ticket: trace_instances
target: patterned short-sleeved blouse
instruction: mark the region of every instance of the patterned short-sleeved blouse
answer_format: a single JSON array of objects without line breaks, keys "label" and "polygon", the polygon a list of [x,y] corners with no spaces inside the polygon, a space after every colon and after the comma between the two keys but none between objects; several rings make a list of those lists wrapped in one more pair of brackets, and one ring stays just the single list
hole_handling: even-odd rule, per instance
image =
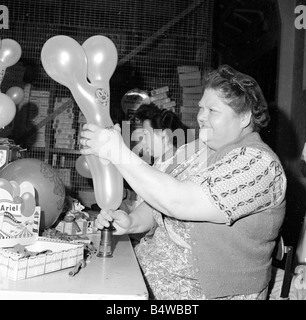
[{"label": "patterned short-sleeved blouse", "polygon": [[[241,148],[234,149],[212,166],[206,167],[207,151],[204,147],[188,160],[179,165],[170,174],[180,180],[191,178],[196,182],[200,182],[204,190],[216,206],[222,206],[221,210],[227,215],[230,223],[242,216],[250,213],[261,206],[266,207],[274,205],[278,200],[284,190],[284,181],[282,169],[269,154],[258,150],[244,148],[243,153]],[[156,299],[189,299],[193,300],[200,299],[205,299],[205,295],[195,275],[191,255],[190,234],[192,222],[178,220],[166,216],[153,209],[153,213],[157,226],[153,237],[146,237],[141,240],[140,244],[136,246],[135,251],[149,288]],[[230,177],[226,176],[230,159],[234,159],[238,161],[242,170],[238,170]],[[229,299],[264,299],[266,292],[245,296],[239,296],[225,297]],[[247,195],[246,199],[251,199],[242,206],[240,201],[243,195]],[[221,178],[223,183],[213,184],[214,179]],[[233,185],[240,187],[231,195]],[[248,173],[242,169],[250,166]],[[271,192],[267,192],[268,188],[273,189],[271,198]],[[252,183],[254,175],[257,179]],[[226,193],[231,193],[227,198]]]}]

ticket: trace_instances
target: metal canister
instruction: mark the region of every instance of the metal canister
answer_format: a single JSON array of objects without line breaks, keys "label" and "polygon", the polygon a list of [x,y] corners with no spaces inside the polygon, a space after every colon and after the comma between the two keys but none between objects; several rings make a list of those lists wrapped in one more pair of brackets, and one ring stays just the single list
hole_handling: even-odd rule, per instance
[{"label": "metal canister", "polygon": [[99,249],[99,253],[96,255],[99,257],[103,257],[108,258],[112,257],[113,252],[112,249],[112,241],[113,231],[114,229],[112,225],[108,226],[110,227],[104,227],[101,231],[101,237]]}]

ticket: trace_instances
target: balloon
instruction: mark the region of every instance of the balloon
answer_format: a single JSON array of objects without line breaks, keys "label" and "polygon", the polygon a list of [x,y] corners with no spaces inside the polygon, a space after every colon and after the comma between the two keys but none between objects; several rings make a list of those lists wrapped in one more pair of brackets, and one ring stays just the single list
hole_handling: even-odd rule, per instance
[{"label": "balloon", "polygon": [[88,63],[87,68],[87,76],[91,83],[92,84],[99,84],[100,81],[108,82],[114,72],[117,64],[118,55],[117,54],[117,50],[113,42],[106,37],[102,36],[93,36],[88,39],[84,42],[82,46],[86,54]]},{"label": "balloon", "polygon": [[136,88],[136,89],[129,90],[127,93],[125,93],[121,100],[121,107],[125,114],[128,114],[130,110],[131,111],[136,111],[141,104],[149,104],[150,102],[150,98],[147,92],[144,91]]},{"label": "balloon", "polygon": [[0,49],[0,84],[1,84],[5,74],[6,68],[11,66],[18,62],[21,56],[22,51],[20,45],[15,40],[11,39],[2,39],[2,41]]},{"label": "balloon", "polygon": [[296,253],[296,260],[297,264],[301,264],[305,265],[306,263],[306,216],[303,221],[302,228],[301,228],[297,246]]},{"label": "balloon", "polygon": [[[115,69],[117,64],[117,50],[111,40],[103,36],[94,36],[88,39],[84,42],[83,47],[73,39],[67,36],[56,36],[51,38],[44,44],[41,54],[41,58],[43,66],[48,75],[56,81],[69,88],[75,100],[85,117],[88,123],[93,123],[103,128],[113,126],[109,111],[109,80]],[[115,210],[121,205],[123,189],[123,179],[113,164],[109,163],[103,165],[95,155],[86,156],[86,162],[88,163],[93,181],[95,197],[99,207],[106,210],[110,209]]]},{"label": "balloon", "polygon": [[17,86],[13,87],[12,87],[7,90],[6,95],[10,97],[16,105],[18,105],[23,101],[24,97],[24,91],[19,87],[15,87]]},{"label": "balloon", "polygon": [[25,181],[21,183],[20,184],[20,195],[22,195],[24,193],[31,193],[35,198],[35,191],[34,187],[30,182],[26,181]]},{"label": "balloon", "polygon": [[2,43],[0,49],[0,64],[4,65],[6,68],[11,66],[17,63],[21,56],[22,52],[20,45],[15,40],[11,39],[2,39]]},{"label": "balloon", "polygon": [[[27,158],[19,159],[9,163],[0,173],[0,177],[9,181],[13,180],[19,183],[19,185],[26,181],[30,182],[33,186],[35,190],[36,205],[41,206],[41,211],[40,230],[43,230],[52,226],[58,218],[62,211],[64,205],[65,195],[65,187],[57,172],[49,165],[44,162],[37,159]],[[28,212],[28,208],[32,206],[31,197],[31,192],[25,192],[26,196],[23,197],[23,200],[27,200],[27,204],[24,209]]]},{"label": "balloon", "polygon": [[10,181],[11,184],[13,188],[13,198],[21,196],[20,195],[20,188],[19,184],[15,181]]},{"label": "balloon", "polygon": [[8,193],[9,191],[10,196],[13,197],[14,190],[12,184],[8,181],[5,179],[0,178],[0,189],[3,189],[7,191]]},{"label": "balloon", "polygon": [[9,124],[14,118],[16,114],[16,107],[12,99],[5,94],[4,94],[0,92],[0,128],[2,128]]},{"label": "balloon", "polygon": [[81,155],[77,160],[75,166],[78,173],[82,176],[86,178],[92,178],[91,172],[85,156]]},{"label": "balloon", "polygon": [[31,193],[27,192],[20,195],[23,201],[20,208],[21,212],[24,216],[29,217],[32,215],[35,210],[36,204],[35,198]]}]

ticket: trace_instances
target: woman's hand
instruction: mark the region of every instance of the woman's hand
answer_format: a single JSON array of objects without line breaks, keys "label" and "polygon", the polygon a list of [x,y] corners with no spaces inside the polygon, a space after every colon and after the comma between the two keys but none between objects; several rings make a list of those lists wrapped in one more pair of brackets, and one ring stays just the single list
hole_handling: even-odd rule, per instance
[{"label": "woman's hand", "polygon": [[80,150],[81,154],[88,155],[92,154],[97,156],[103,159],[107,159],[116,164],[121,162],[122,158],[122,152],[124,148],[126,148],[121,135],[121,130],[119,124],[116,124],[114,127],[105,129],[93,124],[85,124],[82,129],[80,136],[80,144],[84,147]]},{"label": "woman's hand", "polygon": [[121,210],[115,210],[117,211],[109,210],[107,211],[101,210],[97,217],[95,224],[98,229],[102,229],[105,227],[109,227],[111,221],[115,229],[114,234],[116,235],[120,235],[129,233],[129,230],[132,223],[132,220],[130,216],[125,212]]}]

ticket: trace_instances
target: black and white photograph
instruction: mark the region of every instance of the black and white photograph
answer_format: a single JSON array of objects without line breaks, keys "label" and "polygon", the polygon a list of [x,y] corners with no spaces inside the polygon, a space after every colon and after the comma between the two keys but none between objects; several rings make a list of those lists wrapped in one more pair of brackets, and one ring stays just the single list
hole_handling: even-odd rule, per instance
[{"label": "black and white photograph", "polygon": [[249,300],[306,300],[306,0],[1,0],[0,5],[0,180],[0,300],[103,300],[100,315],[150,319],[154,316],[198,317],[205,312],[206,301]]}]

